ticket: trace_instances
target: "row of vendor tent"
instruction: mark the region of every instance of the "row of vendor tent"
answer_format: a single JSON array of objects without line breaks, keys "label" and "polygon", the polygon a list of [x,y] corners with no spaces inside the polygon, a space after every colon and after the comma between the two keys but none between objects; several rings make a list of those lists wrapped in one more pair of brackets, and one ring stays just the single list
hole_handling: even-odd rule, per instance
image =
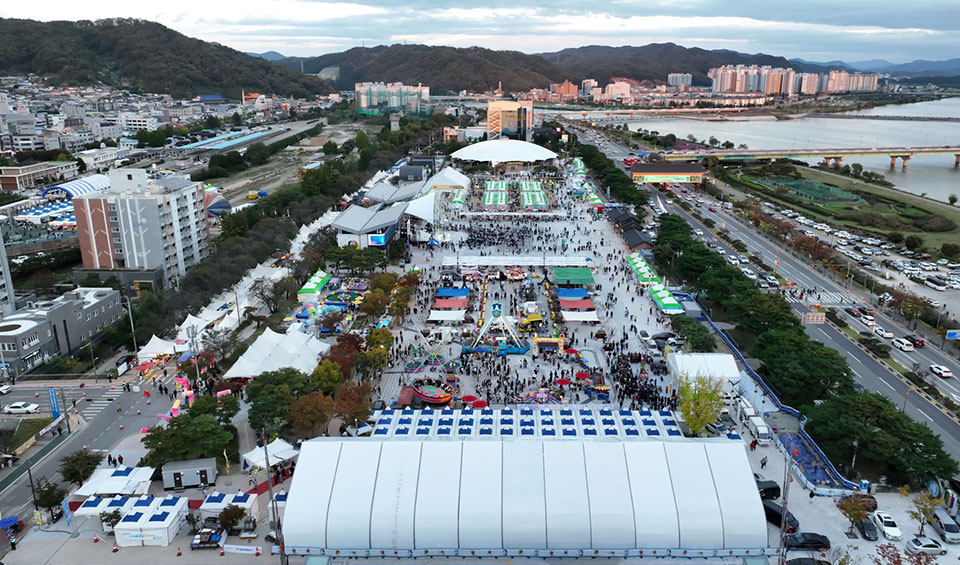
[{"label": "row of vendor tent", "polygon": [[241,508],[248,512],[253,506],[257,498],[257,494],[239,492],[233,495],[215,492],[205,498],[199,509],[202,518],[218,516],[227,506],[236,506]]},{"label": "row of vendor tent", "polygon": [[469,296],[469,289],[465,287],[440,287],[437,291],[436,296],[439,298],[449,298],[453,297],[460,298],[465,298]]},{"label": "row of vendor tent", "polygon": [[267,371],[274,371],[287,366],[309,374],[315,369],[321,356],[329,352],[330,346],[307,333],[296,331],[284,334],[277,333],[267,328],[226,373],[223,378],[227,379],[238,378],[253,378]]},{"label": "row of vendor tent", "polygon": [[580,176],[586,175],[587,170],[581,158],[577,157],[573,159],[572,165],[574,174]]},{"label": "row of vendor tent", "polygon": [[451,198],[451,207],[457,208],[461,208],[465,206],[468,193],[467,189],[457,189],[453,191]]},{"label": "row of vendor tent", "polygon": [[646,287],[652,299],[660,311],[667,314],[682,314],[684,310],[681,304],[665,286],[658,276],[655,273],[650,265],[646,262],[641,253],[638,251],[628,255],[628,263],[642,286]]},{"label": "row of vendor tent", "polygon": [[168,546],[186,524],[186,518],[189,512],[187,499],[183,497],[173,497],[159,498],[146,496],[138,498],[117,497],[113,498],[88,498],[73,514],[77,517],[98,517],[104,513],[120,512],[122,517],[113,528],[117,546],[122,547],[147,546]]},{"label": "row of vendor tent", "polygon": [[74,207],[71,201],[62,201],[27,210],[14,216],[14,220],[38,224],[53,218],[72,215],[74,211]]},{"label": "row of vendor tent", "polygon": [[73,495],[85,497],[94,496],[135,495],[145,494],[149,487],[154,470],[152,467],[130,467],[122,465],[116,468],[106,468],[96,469],[91,476]]},{"label": "row of vendor tent", "polygon": [[300,454],[290,443],[278,438],[266,446],[267,455],[264,452],[264,448],[258,447],[248,452],[243,454],[243,469],[256,468],[267,469],[267,456],[269,456],[269,465],[271,466],[294,459]]},{"label": "row of vendor tent", "polygon": [[485,182],[484,188],[486,192],[504,192],[508,190],[508,186],[506,181],[498,180],[489,180]]},{"label": "row of vendor tent", "polygon": [[70,214],[70,215],[59,217],[58,219],[51,221],[48,225],[55,228],[61,228],[76,227],[77,223],[75,214]]}]

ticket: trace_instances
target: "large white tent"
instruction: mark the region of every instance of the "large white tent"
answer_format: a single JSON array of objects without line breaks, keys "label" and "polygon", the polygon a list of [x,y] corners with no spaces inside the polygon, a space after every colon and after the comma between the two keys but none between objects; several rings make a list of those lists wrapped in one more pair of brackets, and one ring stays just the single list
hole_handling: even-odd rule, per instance
[{"label": "large white tent", "polygon": [[143,546],[141,528],[148,520],[154,510],[160,503],[160,499],[155,499],[151,497],[149,500],[137,501],[134,505],[121,519],[114,528],[116,544],[121,547]]},{"label": "large white tent", "polygon": [[[281,462],[297,457],[299,453],[291,444],[277,437],[273,442],[267,444],[267,450],[269,454],[270,465],[274,465]],[[266,468],[264,449],[259,447],[243,454],[244,466]]]},{"label": "large white tent", "polygon": [[133,467],[121,466],[117,468],[96,469],[93,474],[74,494],[80,496],[88,497],[95,495],[139,495],[147,492],[154,471],[153,467]]},{"label": "large white tent", "polygon": [[451,190],[457,188],[467,189],[472,185],[469,177],[453,168],[448,166],[443,169],[428,179],[425,183],[425,190]]},{"label": "large white tent", "polygon": [[491,162],[526,162],[547,161],[557,158],[557,154],[539,145],[523,141],[508,139],[498,139],[471,144],[451,154],[451,159],[460,160]]},{"label": "large white tent", "polygon": [[285,334],[276,333],[268,328],[258,338],[226,373],[223,378],[253,378],[265,372],[287,367],[291,367],[309,374],[315,369],[321,356],[329,352],[330,346],[307,333],[301,332],[293,332]]},{"label": "large white tent", "polygon": [[139,360],[145,360],[155,358],[164,355],[172,355],[175,351],[175,347],[172,341],[165,340],[154,335],[153,335],[149,341],[138,353]]},{"label": "large white tent", "polygon": [[148,546],[167,546],[171,544],[173,539],[178,533],[185,520],[188,510],[188,498],[168,496],[160,502],[140,528],[143,545]]},{"label": "large white tent", "polygon": [[405,212],[408,215],[422,219],[431,224],[435,222],[435,208],[437,192],[431,192],[410,201]]},{"label": "large white tent", "polygon": [[690,556],[702,551],[705,556],[761,555],[769,551],[765,516],[743,445],[740,441],[706,440],[612,442],[592,441],[387,441],[320,438],[304,442],[285,511],[284,536],[288,553],[351,556],[436,556],[539,556],[588,555],[619,556]]}]

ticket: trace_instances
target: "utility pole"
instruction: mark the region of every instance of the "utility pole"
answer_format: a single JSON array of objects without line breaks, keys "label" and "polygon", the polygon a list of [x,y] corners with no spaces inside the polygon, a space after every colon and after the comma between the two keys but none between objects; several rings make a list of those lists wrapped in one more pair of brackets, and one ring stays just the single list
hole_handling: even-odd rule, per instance
[{"label": "utility pole", "polygon": [[136,339],[134,321],[132,315],[132,306],[129,298],[125,295],[121,295],[127,304],[127,310],[129,318],[133,343],[133,354],[137,354],[138,350]]},{"label": "utility pole", "polygon": [[67,400],[62,386],[60,390],[60,394],[62,405],[62,412],[64,416],[64,420],[66,421],[68,435],[71,432],[70,417],[69,417],[67,405]]},{"label": "utility pole", "polygon": [[280,561],[281,565],[288,565],[288,560],[285,551],[285,545],[283,539],[281,523],[278,518],[278,514],[276,501],[272,487],[270,472],[270,467],[267,437],[265,433],[261,430],[260,434],[263,445],[264,453],[264,462],[267,473],[267,482],[273,521],[275,525],[277,534],[277,542],[280,547]]},{"label": "utility pole", "polygon": [[32,476],[31,468],[29,465],[27,468],[28,478],[29,482],[34,506],[35,510],[39,510],[39,507],[37,501],[34,483]]},{"label": "utility pole", "polygon": [[778,547],[779,551],[778,565],[784,565],[786,562],[785,539],[787,523],[788,509],[788,500],[790,484],[790,474],[792,463],[792,457],[788,454],[786,458],[786,466],[784,475],[782,499],[782,512]]}]

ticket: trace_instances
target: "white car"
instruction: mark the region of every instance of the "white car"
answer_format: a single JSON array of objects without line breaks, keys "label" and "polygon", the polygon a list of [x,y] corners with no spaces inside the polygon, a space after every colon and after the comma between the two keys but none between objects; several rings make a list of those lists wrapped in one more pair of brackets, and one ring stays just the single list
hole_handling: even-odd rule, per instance
[{"label": "white car", "polygon": [[875,326],[876,324],[874,317],[869,315],[862,315],[859,319],[863,324],[869,327]]},{"label": "white car", "polygon": [[937,376],[941,378],[948,378],[953,376],[953,374],[947,367],[935,364],[930,366],[930,372]]},{"label": "white car", "polygon": [[886,339],[892,339],[894,336],[894,334],[880,326],[874,326],[874,333],[879,336]]},{"label": "white car", "polygon": [[17,402],[3,407],[3,412],[9,414],[20,414],[39,413],[40,409],[39,405],[25,402]]},{"label": "white car", "polygon": [[695,231],[694,229],[694,234],[698,236],[702,236],[704,232],[702,230],[698,229],[696,229]]},{"label": "white car", "polygon": [[5,395],[12,391],[13,389],[12,385],[8,384],[3,384],[5,385],[0,385],[0,395]]},{"label": "white car", "polygon": [[915,555],[921,554],[938,555],[944,555],[948,552],[939,542],[927,537],[916,537],[907,542],[905,549],[907,553]]},{"label": "white car", "polygon": [[902,536],[897,524],[888,513],[881,511],[876,511],[873,515],[873,519],[878,529],[887,540],[900,540]]},{"label": "white car", "polygon": [[892,345],[897,348],[905,352],[914,351],[914,347],[912,343],[908,340],[904,338],[897,338],[892,341]]}]

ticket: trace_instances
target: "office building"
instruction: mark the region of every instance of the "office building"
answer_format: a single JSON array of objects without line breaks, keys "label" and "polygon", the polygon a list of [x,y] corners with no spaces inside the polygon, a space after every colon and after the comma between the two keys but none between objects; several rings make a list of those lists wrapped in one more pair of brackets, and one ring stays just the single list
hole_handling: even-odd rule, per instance
[{"label": "office building", "polygon": [[126,147],[109,147],[97,149],[93,149],[77,152],[74,156],[82,160],[86,166],[87,172],[97,171],[109,169],[115,167],[117,162],[130,153],[129,143]]},{"label": "office building", "polygon": [[692,73],[670,73],[668,76],[668,85],[672,87],[688,86],[692,85]]},{"label": "office building", "polygon": [[120,294],[112,288],[98,288],[82,287],[66,293],[54,300],[37,302],[17,312],[4,317],[0,325],[0,349],[3,363],[8,364],[11,375],[20,375],[56,357],[78,352],[86,340],[95,340],[104,329],[121,320],[124,315]]},{"label": "office building", "polygon": [[554,92],[562,98],[574,98],[579,94],[577,85],[567,80],[560,84],[551,85]]},{"label": "office building", "polygon": [[525,141],[530,141],[533,130],[533,102],[526,100],[519,101],[488,101],[487,116],[487,129],[488,139],[510,138]]},{"label": "office building", "polygon": [[158,130],[159,124],[157,117],[133,113],[121,113],[119,116],[119,125],[123,131],[132,132],[143,130],[150,131]]},{"label": "office building", "polygon": [[105,193],[83,195],[73,199],[84,270],[109,271],[114,270],[125,273],[125,286],[132,283],[139,272],[149,280],[151,271],[162,270],[163,287],[170,288],[194,265],[207,255],[209,240],[203,184],[178,175],[149,181],[145,169],[120,169],[110,171],[110,189]]},{"label": "office building", "polygon": [[77,177],[79,167],[77,161],[55,161],[15,167],[0,167],[0,190],[20,190],[29,189],[60,181],[68,180]]}]

